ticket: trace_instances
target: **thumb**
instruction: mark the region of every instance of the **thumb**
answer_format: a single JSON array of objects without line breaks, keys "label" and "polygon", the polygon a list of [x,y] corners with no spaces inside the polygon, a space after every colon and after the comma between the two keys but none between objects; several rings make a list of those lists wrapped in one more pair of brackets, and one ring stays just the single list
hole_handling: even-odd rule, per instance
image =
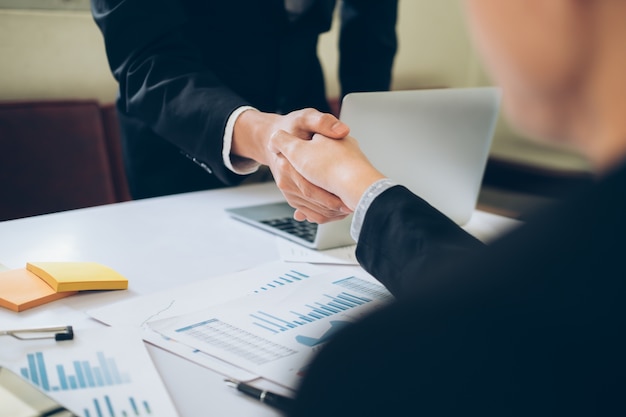
[{"label": "thumb", "polygon": [[322,113],[313,109],[307,109],[301,119],[301,128],[313,133],[318,133],[333,139],[339,139],[348,135],[350,131],[349,127],[334,116],[327,113]]}]

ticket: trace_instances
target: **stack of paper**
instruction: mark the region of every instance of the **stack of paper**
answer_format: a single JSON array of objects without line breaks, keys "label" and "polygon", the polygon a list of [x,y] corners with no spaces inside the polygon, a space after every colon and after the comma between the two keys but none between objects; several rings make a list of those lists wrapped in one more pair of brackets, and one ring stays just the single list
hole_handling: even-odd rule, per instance
[{"label": "stack of paper", "polygon": [[128,289],[128,280],[112,269],[103,265],[92,262],[34,262],[27,264],[25,268],[4,271],[0,271],[0,306],[18,312],[72,295],[79,291],[88,290],[103,290]]}]

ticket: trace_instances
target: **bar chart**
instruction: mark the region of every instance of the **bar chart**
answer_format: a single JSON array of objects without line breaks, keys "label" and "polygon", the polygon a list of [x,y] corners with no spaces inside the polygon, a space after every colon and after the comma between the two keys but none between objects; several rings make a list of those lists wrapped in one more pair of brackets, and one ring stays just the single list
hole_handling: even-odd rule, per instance
[{"label": "bar chart", "polygon": [[250,314],[253,324],[267,332],[275,334],[288,331],[317,321],[325,319],[377,300],[386,300],[392,297],[381,285],[372,283],[356,277],[352,276],[332,282],[334,286],[345,288],[351,290],[322,294],[320,299],[303,304],[296,309],[291,309],[280,314],[272,313],[266,310],[259,310]]},{"label": "bar chart", "polygon": [[103,395],[105,396],[93,398],[90,405],[84,408],[83,413],[84,417],[115,417],[120,416],[124,417],[139,416],[148,416],[152,415],[152,411],[149,402],[144,400],[138,400],[131,396],[126,398],[117,400],[108,395]]},{"label": "bar chart", "polygon": [[[63,341],[35,340],[24,343],[15,344],[10,352],[6,349],[0,349],[0,364],[9,367],[25,379],[81,417],[176,417],[178,414],[166,388],[147,350],[139,329],[129,326],[95,327],[82,327],[76,331],[77,335],[73,340]],[[4,405],[0,398],[0,416]]]},{"label": "bar chart", "polygon": [[254,293],[261,293],[269,291],[273,289],[283,287],[292,284],[300,282],[310,277],[311,276],[305,273],[292,269],[283,273],[277,277],[273,277],[264,284],[258,289],[254,290]]},{"label": "bar chart", "polygon": [[371,299],[364,297],[360,297],[348,292],[342,292],[336,295],[323,294],[324,299],[305,304],[299,310],[291,310],[283,316],[273,314],[260,310],[249,315],[253,320],[253,324],[271,333],[278,333],[287,331],[346,311],[372,301]]},{"label": "bar chart", "polygon": [[96,354],[95,365],[86,360],[73,360],[70,365],[56,364],[51,366],[46,364],[45,354],[41,352],[28,353],[27,358],[28,365],[19,369],[22,376],[46,391],[61,391],[110,386],[131,383],[129,374],[119,372],[115,359],[106,356],[99,350]]},{"label": "bar chart", "polygon": [[[287,303],[262,303],[267,308],[250,310],[236,308],[238,319],[233,316],[228,320],[223,320],[219,316],[207,317],[200,321],[191,320],[188,325],[174,329],[174,334],[167,336],[179,341],[182,335],[200,342],[203,347],[198,349],[207,352],[222,351],[256,365],[262,365],[294,355],[299,350],[288,346],[285,339],[275,339],[274,336],[306,326],[310,327],[319,324],[320,333],[315,336],[296,334],[291,335],[288,339],[310,348],[324,342],[339,328],[353,320],[345,315],[353,310],[364,312],[370,310],[369,304],[382,305],[392,297],[382,285],[353,276],[349,276],[327,283],[326,291],[316,295],[309,295],[306,290],[297,295],[291,294]],[[298,275],[298,280],[306,277]],[[338,320],[335,316],[344,318]]]},{"label": "bar chart", "polygon": [[160,322],[153,328],[164,336],[185,344],[205,353],[289,387],[296,386],[300,371],[315,351],[339,330],[392,300],[393,296],[378,282],[354,276],[333,272],[314,276],[299,285],[292,286],[293,291],[268,291],[261,295],[247,296],[215,308],[210,308],[182,316],[175,320]]}]

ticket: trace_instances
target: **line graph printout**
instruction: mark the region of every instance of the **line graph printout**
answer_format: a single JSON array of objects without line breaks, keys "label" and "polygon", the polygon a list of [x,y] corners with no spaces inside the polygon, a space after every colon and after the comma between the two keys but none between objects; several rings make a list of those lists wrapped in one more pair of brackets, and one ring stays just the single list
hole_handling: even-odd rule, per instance
[{"label": "line graph printout", "polygon": [[353,275],[346,276],[339,270],[316,276],[314,280],[304,282],[297,286],[289,286],[254,297],[241,298],[215,308],[211,308],[167,320],[150,322],[150,327],[161,334],[289,388],[296,388],[315,352],[341,328],[391,301],[393,297],[382,285],[372,280]]}]

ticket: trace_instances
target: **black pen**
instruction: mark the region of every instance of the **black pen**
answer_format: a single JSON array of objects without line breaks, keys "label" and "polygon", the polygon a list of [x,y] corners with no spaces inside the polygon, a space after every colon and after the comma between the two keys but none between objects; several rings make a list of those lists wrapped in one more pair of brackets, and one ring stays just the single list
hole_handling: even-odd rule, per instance
[{"label": "black pen", "polygon": [[254,398],[266,404],[284,412],[287,412],[291,410],[294,402],[295,401],[291,398],[265,390],[256,388],[248,384],[231,379],[225,379],[226,384],[249,396]]}]

